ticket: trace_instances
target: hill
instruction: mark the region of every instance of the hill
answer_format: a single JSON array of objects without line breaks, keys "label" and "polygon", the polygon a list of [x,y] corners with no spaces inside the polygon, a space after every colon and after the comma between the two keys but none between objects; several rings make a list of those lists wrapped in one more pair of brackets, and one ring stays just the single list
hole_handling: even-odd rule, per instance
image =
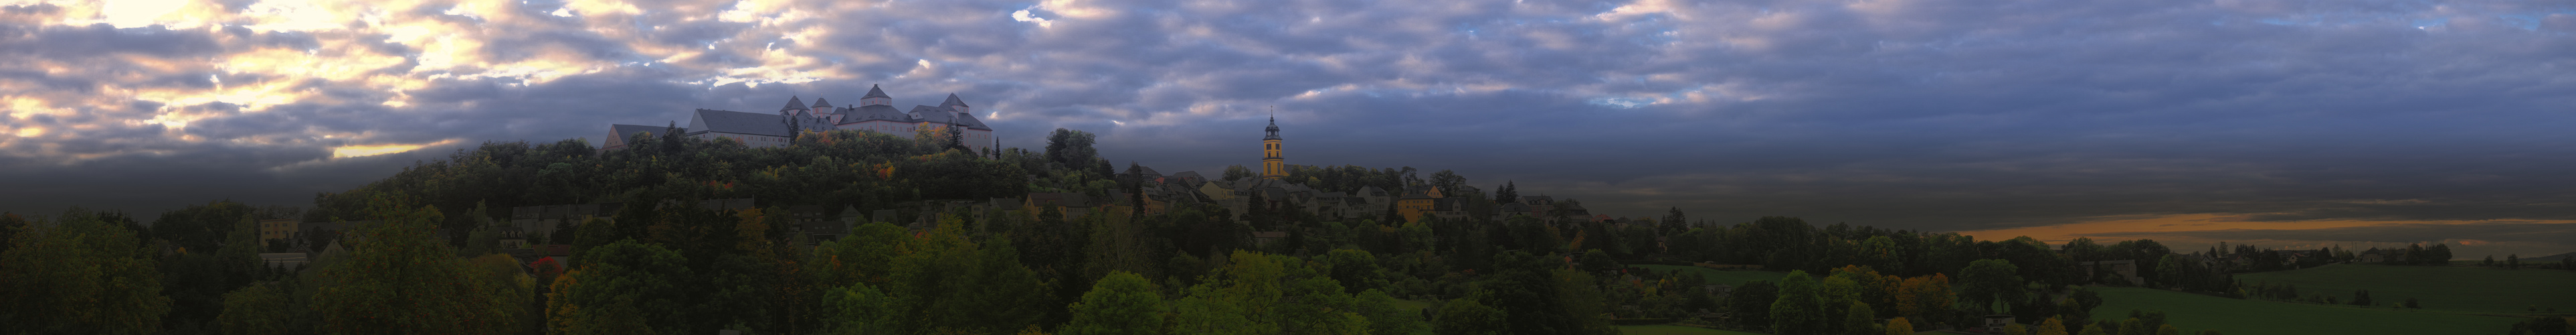
[{"label": "hill", "polygon": [[2523,319],[2517,318],[2349,306],[2323,305],[2236,299],[2153,289],[2122,287],[2096,287],[2106,302],[2092,311],[2095,319],[2123,318],[2132,310],[2158,310],[2167,313],[2168,322],[2190,334],[2206,329],[2214,329],[2229,335],[2304,334],[2493,334],[2502,332]]},{"label": "hill", "polygon": [[2554,262],[2572,257],[2576,257],[2576,252],[2569,252],[2560,254],[2545,256],[2526,258],[2521,259],[2525,262]]},{"label": "hill", "polygon": [[2429,311],[2495,314],[2522,314],[2530,307],[2555,308],[2561,311],[2576,311],[2576,288],[2567,285],[2576,282],[2576,271],[2544,270],[2509,270],[2490,268],[2366,265],[2341,264],[2306,269],[2237,275],[2237,280],[2247,283],[2294,284],[2302,295],[2327,294],[2348,301],[2355,290],[2368,289],[2376,303],[2383,306],[2410,298],[2420,299],[2424,308]]}]

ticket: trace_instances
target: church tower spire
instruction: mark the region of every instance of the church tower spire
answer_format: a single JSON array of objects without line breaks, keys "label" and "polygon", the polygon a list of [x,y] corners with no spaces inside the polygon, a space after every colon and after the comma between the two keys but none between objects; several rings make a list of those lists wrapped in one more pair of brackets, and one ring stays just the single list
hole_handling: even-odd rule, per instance
[{"label": "church tower spire", "polygon": [[1278,133],[1279,129],[1274,116],[1269,119],[1269,124],[1266,130],[1266,136],[1263,141],[1264,147],[1263,170],[1262,177],[1266,179],[1281,179],[1285,177],[1287,172],[1284,165],[1284,160],[1281,154],[1281,144],[1282,140]]}]

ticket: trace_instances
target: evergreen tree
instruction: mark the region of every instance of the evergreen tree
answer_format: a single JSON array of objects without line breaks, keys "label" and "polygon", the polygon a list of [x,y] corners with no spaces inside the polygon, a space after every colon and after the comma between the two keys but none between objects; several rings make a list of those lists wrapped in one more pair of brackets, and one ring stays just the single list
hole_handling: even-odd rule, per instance
[{"label": "evergreen tree", "polygon": [[1514,203],[1519,202],[1519,196],[1513,181],[1507,181],[1506,184],[1499,187],[1495,197],[1496,203]]}]

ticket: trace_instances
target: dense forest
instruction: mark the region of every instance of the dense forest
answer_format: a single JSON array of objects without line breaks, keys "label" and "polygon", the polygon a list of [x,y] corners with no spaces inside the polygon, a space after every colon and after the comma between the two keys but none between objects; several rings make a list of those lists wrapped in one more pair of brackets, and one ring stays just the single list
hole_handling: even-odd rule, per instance
[{"label": "dense forest", "polygon": [[[2026,237],[1999,240],[1768,217],[1731,225],[1692,219],[1677,208],[1657,219],[1616,221],[1518,216],[1491,220],[1494,204],[1518,201],[1517,189],[1506,182],[1489,195],[1448,170],[1421,179],[1414,168],[1306,167],[1286,179],[1326,190],[1441,188],[1472,201],[1467,218],[1328,220],[1297,209],[1255,205],[1240,214],[1214,204],[1186,204],[1155,213],[1109,210],[1068,220],[1055,209],[937,207],[925,202],[1020,197],[1032,192],[1135,195],[1151,181],[1098,155],[1089,133],[1058,129],[1043,150],[969,151],[949,135],[928,131],[908,137],[852,131],[801,134],[789,147],[761,149],[665,134],[631,137],[629,149],[600,152],[584,141],[488,143],[345,192],[318,194],[310,208],[259,208],[221,201],[166,212],[146,226],[123,214],[74,208],[50,217],[0,217],[0,324],[32,334],[711,334],[727,329],[752,334],[1614,334],[1616,324],[1694,322],[1709,326],[1788,334],[1871,334],[1972,326],[1985,314],[2010,314],[2035,326],[2034,334],[2149,334],[2166,326],[2160,313],[2090,316],[2102,299],[2080,285],[2131,285],[2113,274],[2088,276],[2079,262],[2135,260],[2146,286],[2242,297],[2229,269],[2207,266],[2151,240],[2049,244]],[[624,202],[612,220],[594,219],[539,242],[570,245],[574,258],[529,262],[494,251],[492,232],[514,206]],[[336,239],[346,252],[321,254],[300,272],[265,266],[258,255],[282,244],[258,239],[257,221],[277,217],[313,222],[372,221]],[[802,205],[931,214],[936,223],[863,222],[835,241],[812,242],[788,233],[787,207]],[[1785,278],[1721,286],[1694,272],[1640,266],[1719,264],[1788,272]],[[678,204],[733,198],[756,199],[755,209],[725,211]],[[1254,241],[1254,231],[1285,231],[1289,237],[1271,244]]]}]

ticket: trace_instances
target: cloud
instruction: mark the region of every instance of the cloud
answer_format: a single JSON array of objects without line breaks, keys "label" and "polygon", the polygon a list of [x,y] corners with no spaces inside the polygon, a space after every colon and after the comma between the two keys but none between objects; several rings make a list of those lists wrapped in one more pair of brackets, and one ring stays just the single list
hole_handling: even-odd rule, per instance
[{"label": "cloud", "polygon": [[[883,84],[900,104],[927,104],[953,91],[988,113],[1007,146],[1034,147],[1050,127],[1101,132],[1104,154],[1176,172],[1253,162],[1258,130],[1274,108],[1288,138],[1290,163],[1459,170],[1481,187],[1514,180],[1527,192],[1571,196],[1612,215],[1651,215],[1676,206],[1703,218],[1739,221],[1766,214],[1927,230],[1972,230],[2074,223],[2111,215],[2224,214],[2271,222],[2329,219],[2420,220],[2568,220],[2571,156],[2574,92],[2576,10],[2549,3],[2209,2],[1750,1],[1276,2],[1120,1],[558,1],[426,0],[390,2],[246,0],[190,4],[139,15],[93,2],[43,2],[0,7],[0,179],[94,181],[95,188],[48,188],[28,206],[129,201],[184,180],[253,176],[297,191],[238,191],[291,203],[310,190],[345,189],[400,166],[383,160],[434,157],[446,145],[337,163],[333,148],[576,138],[597,142],[606,123],[660,124],[699,107],[761,112],[788,97],[853,99],[871,84]],[[140,172],[167,179],[116,179],[101,164],[192,167]],[[224,193],[207,190],[156,203],[183,204]]]}]

